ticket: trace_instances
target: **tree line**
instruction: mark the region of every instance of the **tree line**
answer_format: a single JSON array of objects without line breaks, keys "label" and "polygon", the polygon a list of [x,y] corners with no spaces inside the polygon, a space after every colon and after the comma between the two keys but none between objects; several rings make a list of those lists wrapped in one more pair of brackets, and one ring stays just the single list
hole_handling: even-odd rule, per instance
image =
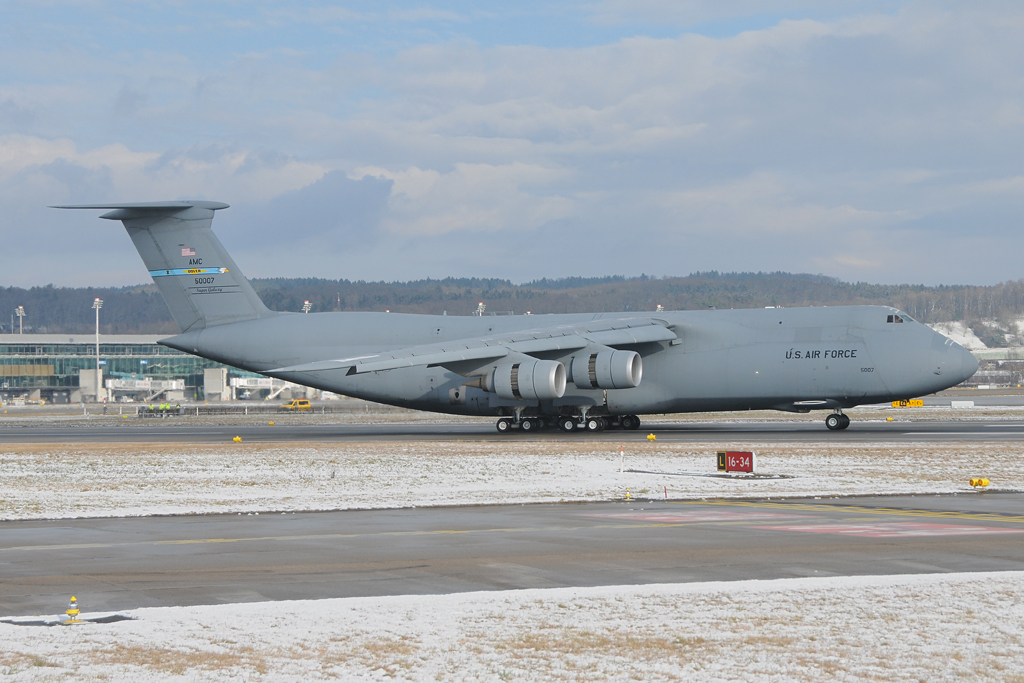
[{"label": "tree line", "polygon": [[[990,286],[955,285],[951,286],[897,285],[846,282],[826,276],[778,272],[724,273],[709,271],[682,277],[622,277],[544,279],[516,285],[507,280],[479,278],[430,279],[407,282],[373,282],[303,278],[254,279],[252,284],[271,310],[299,311],[307,299],[315,311],[382,311],[458,315],[470,315],[482,301],[488,313],[583,313],[605,311],[654,311],[659,304],[667,310],[877,304],[898,307],[922,322],[960,321],[978,326],[993,321],[1009,324],[1024,317],[1024,279]],[[102,297],[101,332],[111,334],[172,334],[178,331],[154,284],[118,288],[16,287],[0,288],[0,323],[5,334],[18,327],[12,315],[17,306],[25,307],[25,332],[81,334],[94,331],[93,298]]]}]

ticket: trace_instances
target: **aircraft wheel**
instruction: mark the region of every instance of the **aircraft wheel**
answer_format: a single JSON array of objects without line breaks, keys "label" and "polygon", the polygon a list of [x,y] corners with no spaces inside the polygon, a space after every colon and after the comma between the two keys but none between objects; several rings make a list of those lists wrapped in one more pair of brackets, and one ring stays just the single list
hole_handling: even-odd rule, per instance
[{"label": "aircraft wheel", "polygon": [[575,431],[577,423],[577,419],[570,417],[561,417],[558,422],[559,429],[565,432],[571,432]]},{"label": "aircraft wheel", "polygon": [[499,433],[507,433],[511,431],[513,422],[507,418],[500,418],[496,424],[496,428]]},{"label": "aircraft wheel", "polygon": [[825,422],[826,427],[830,430],[840,430],[844,428],[843,415],[833,413],[826,417]]},{"label": "aircraft wheel", "polygon": [[640,420],[637,416],[633,415],[624,415],[621,419],[621,425],[623,429],[628,430],[635,430],[639,428],[640,424]]},{"label": "aircraft wheel", "polygon": [[520,421],[520,430],[526,433],[534,432],[539,430],[540,426],[539,420],[532,418],[526,418]]},{"label": "aircraft wheel", "polygon": [[841,415],[842,419],[842,424],[840,429],[845,429],[849,427],[851,423],[851,420],[846,414]]},{"label": "aircraft wheel", "polygon": [[588,418],[585,424],[585,429],[589,432],[598,432],[604,430],[604,419],[597,417]]}]

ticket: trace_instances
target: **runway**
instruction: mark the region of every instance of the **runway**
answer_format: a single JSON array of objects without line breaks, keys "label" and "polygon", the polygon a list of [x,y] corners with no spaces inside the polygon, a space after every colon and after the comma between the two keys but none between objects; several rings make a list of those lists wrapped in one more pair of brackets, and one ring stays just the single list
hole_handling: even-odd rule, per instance
[{"label": "runway", "polygon": [[430,508],[285,514],[194,516],[13,522],[0,523],[0,616],[60,613],[72,593],[89,612],[156,606],[383,595],[420,594],[562,586],[583,586],[842,575],[1024,570],[1024,494],[985,494],[748,501],[641,501],[609,503]]},{"label": "runway", "polygon": [[673,442],[794,442],[823,443],[1024,441],[1024,421],[952,420],[902,422],[854,421],[848,430],[829,432],[822,422],[733,421],[661,423],[645,424],[636,432],[613,430],[592,434],[583,432],[567,434],[552,430],[527,435],[516,433],[498,435],[492,423],[470,422],[431,423],[340,424],[294,423],[271,426],[264,422],[233,425],[207,425],[188,422],[189,418],[175,418],[138,424],[60,426],[49,424],[30,426],[0,426],[0,444],[33,443],[206,443],[229,442],[237,435],[247,442],[362,442],[385,441],[584,441],[624,443],[647,440],[647,434],[654,433],[658,439]]}]

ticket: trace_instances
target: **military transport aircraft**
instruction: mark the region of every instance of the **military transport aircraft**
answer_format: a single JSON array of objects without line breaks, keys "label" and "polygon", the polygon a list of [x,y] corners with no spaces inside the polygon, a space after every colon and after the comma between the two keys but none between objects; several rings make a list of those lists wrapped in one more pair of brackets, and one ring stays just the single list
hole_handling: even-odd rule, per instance
[{"label": "military transport aircraft", "polygon": [[801,412],[828,410],[825,425],[831,430],[845,429],[851,422],[841,410],[861,404],[907,399],[942,390],[970,378],[979,364],[962,346],[891,307],[864,306],[501,316],[444,316],[364,312],[287,313],[268,310],[211,230],[213,213],[229,205],[210,201],[171,201],[167,202],[64,206],[54,208],[110,210],[100,218],[122,221],[182,332],[159,343],[250,371],[333,392],[387,404],[440,413],[499,416],[496,430],[529,432],[550,426],[565,430],[637,429],[643,414],[761,409]]}]

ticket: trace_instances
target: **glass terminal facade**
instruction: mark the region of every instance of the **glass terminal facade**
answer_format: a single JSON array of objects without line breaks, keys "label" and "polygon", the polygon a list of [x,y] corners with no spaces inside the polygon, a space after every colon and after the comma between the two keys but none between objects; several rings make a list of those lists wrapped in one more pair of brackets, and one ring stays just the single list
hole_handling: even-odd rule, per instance
[{"label": "glass terminal facade", "polygon": [[[30,392],[41,398],[61,402],[79,387],[80,370],[96,370],[96,354],[95,337],[88,335],[44,335],[34,334],[16,335],[0,335],[0,392],[8,396]],[[185,380],[185,397],[202,399],[205,369],[230,367],[157,344],[158,336],[142,335],[101,335],[99,349],[100,365],[105,379],[120,379]],[[233,368],[229,368],[230,377],[261,377],[256,374]]]}]

